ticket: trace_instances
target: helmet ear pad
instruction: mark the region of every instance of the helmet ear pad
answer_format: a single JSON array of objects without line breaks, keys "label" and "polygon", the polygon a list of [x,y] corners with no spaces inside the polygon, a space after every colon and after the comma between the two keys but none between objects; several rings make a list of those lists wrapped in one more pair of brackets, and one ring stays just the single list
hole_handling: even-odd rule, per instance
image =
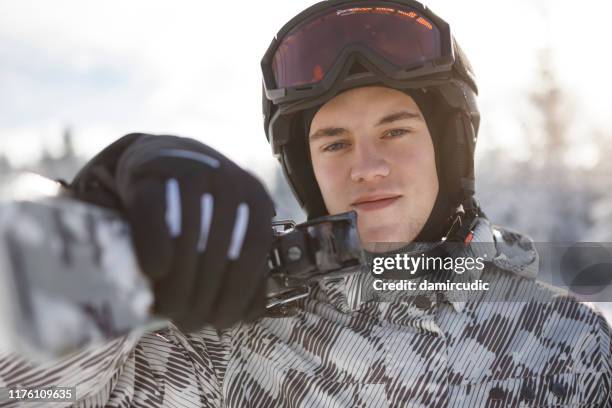
[{"label": "helmet ear pad", "polygon": [[435,203],[427,220],[421,231],[414,240],[418,242],[429,242],[439,240],[444,234],[448,228],[448,220],[454,213],[457,206],[451,194],[453,181],[453,174],[449,171],[448,163],[452,158],[452,147],[448,144],[449,139],[453,139],[454,135],[448,132],[446,125],[446,119],[449,113],[445,104],[441,102],[441,96],[432,91],[421,89],[404,91],[413,98],[420,110],[426,122],[434,148],[436,169],[439,187]]},{"label": "helmet ear pad", "polygon": [[434,145],[440,190],[445,193],[448,206],[448,217],[453,216],[460,205],[466,210],[474,204],[475,183],[474,170],[474,157],[476,134],[473,122],[464,110],[449,107],[442,96],[433,90],[429,95],[429,99],[424,99],[418,94],[413,96],[420,107],[426,119]]},{"label": "helmet ear pad", "polygon": [[309,143],[308,139],[310,123],[319,107],[318,107],[296,114],[292,121],[290,130],[292,137],[291,143],[287,143],[282,147],[281,162],[283,169],[295,196],[305,212],[308,220],[323,216],[328,214],[314,172],[311,160]]},{"label": "helmet ear pad", "polygon": [[475,187],[474,164],[475,134],[472,122],[466,113],[460,110],[452,110],[446,114],[445,118],[441,122],[441,129],[440,134],[445,138],[444,143],[440,143],[442,148],[440,153],[444,164],[443,169],[443,175],[447,182],[447,189],[450,201],[457,207],[462,204],[467,211],[466,206],[471,208],[474,200]]}]

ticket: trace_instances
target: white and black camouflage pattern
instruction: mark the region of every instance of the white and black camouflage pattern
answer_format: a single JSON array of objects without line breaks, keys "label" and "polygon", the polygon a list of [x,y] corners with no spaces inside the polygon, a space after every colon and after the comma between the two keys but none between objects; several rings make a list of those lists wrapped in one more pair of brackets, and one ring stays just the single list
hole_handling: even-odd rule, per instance
[{"label": "white and black camouflage pattern", "polygon": [[[55,194],[47,196],[29,196],[22,200],[4,200],[0,194],[0,346],[33,357],[38,360],[62,355],[90,344],[99,343],[127,334],[134,327],[163,327],[156,320],[151,318],[149,310],[153,303],[153,294],[147,278],[140,272],[132,246],[129,226],[118,213]],[[39,182],[52,189],[57,183],[40,177]],[[26,175],[15,184],[25,180]]]},{"label": "white and black camouflage pattern", "polygon": [[[0,387],[77,386],[78,407],[373,407],[612,407],[612,344],[609,325],[598,311],[554,288],[533,280],[537,255],[522,239],[515,242],[497,242],[497,256],[484,270],[452,275],[452,279],[489,281],[489,292],[462,292],[384,293],[371,290],[373,277],[366,273],[322,284],[295,308],[273,317],[219,331],[209,327],[188,335],[172,325],[157,331],[123,337],[54,363],[35,364],[13,355],[0,353]],[[477,242],[489,242],[504,236],[500,228],[493,235],[488,223],[480,223],[475,235]],[[18,406],[3,400],[0,407]],[[508,254],[499,254],[500,247]]]}]

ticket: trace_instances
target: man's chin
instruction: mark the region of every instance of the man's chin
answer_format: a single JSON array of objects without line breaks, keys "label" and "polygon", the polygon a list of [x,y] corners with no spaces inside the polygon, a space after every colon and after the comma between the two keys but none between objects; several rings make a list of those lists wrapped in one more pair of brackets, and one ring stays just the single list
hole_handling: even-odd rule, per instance
[{"label": "man's chin", "polygon": [[397,250],[409,244],[405,242],[362,242],[362,245],[365,250],[372,253],[383,253]]},{"label": "man's chin", "polygon": [[364,248],[371,252],[386,252],[401,248],[413,241],[422,227],[422,225],[416,223],[408,225],[406,220],[401,224],[397,222],[379,223],[375,226],[363,225],[366,223],[359,223],[358,227],[361,243]]},{"label": "man's chin", "polygon": [[360,237],[362,245],[365,249],[371,252],[385,252],[400,248],[406,245],[410,242],[404,234],[399,233],[396,225],[392,226],[379,226],[375,228],[360,228]]}]

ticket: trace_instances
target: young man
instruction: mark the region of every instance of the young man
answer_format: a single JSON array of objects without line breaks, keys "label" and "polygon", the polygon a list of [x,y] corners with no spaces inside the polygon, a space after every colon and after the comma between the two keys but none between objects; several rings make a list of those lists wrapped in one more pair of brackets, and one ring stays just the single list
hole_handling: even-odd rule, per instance
[{"label": "young man", "polygon": [[462,272],[417,270],[414,282],[489,283],[487,293],[454,290],[378,291],[374,287],[375,276],[364,272],[318,284],[310,295],[282,313],[262,317],[267,254],[271,240],[270,221],[273,211],[271,201],[258,181],[214,150],[190,139],[132,133],[105,149],[82,170],[71,185],[72,194],[81,199],[122,210],[131,224],[140,264],[155,288],[155,312],[175,321],[165,329],[124,338],[57,363],[41,366],[9,355],[0,359],[0,381],[7,387],[77,386],[78,406],[216,407],[347,407],[612,406],[611,336],[604,318],[593,309],[533,280],[538,261],[532,242],[521,235],[489,224],[474,198],[473,155],[479,120],[475,101],[476,85],[467,60],[451,36],[447,25],[420,4],[410,0],[381,1],[324,1],[302,12],[281,30],[263,59],[265,131],[308,218],[354,210],[358,215],[358,233],[371,257],[405,255],[415,258],[431,255],[444,244],[459,243],[452,251],[453,258],[490,254],[484,267]]}]

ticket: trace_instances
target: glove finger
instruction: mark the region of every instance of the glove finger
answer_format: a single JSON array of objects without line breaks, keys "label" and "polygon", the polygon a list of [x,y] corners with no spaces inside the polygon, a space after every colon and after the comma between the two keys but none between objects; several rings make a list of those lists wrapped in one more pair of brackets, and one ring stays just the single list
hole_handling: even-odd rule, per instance
[{"label": "glove finger", "polygon": [[[213,315],[213,323],[218,327],[228,327],[245,317],[250,306],[253,302],[258,290],[265,282],[268,270],[268,258],[273,236],[271,225],[272,211],[267,196],[256,195],[255,197],[260,199],[250,207],[243,203],[243,213],[248,210],[248,224],[245,234],[241,237],[235,235],[240,233],[240,226],[235,223],[232,244],[235,239],[242,240],[242,244],[235,254],[229,254],[230,261],[227,266],[221,290],[221,295],[214,304]],[[232,252],[232,245],[228,251]],[[241,220],[237,217],[236,223]],[[236,212],[241,212],[240,207]]]},{"label": "glove finger", "polygon": [[173,246],[165,220],[166,204],[164,199],[165,193],[165,186],[158,180],[144,180],[133,186],[130,193],[125,202],[125,211],[127,219],[131,227],[132,240],[139,264],[142,270],[153,282],[157,281],[168,274],[172,260]]},{"label": "glove finger", "polygon": [[236,195],[237,191],[226,185],[221,185],[222,180],[218,180],[213,194],[203,195],[201,199],[201,206],[203,215],[202,220],[209,218],[211,222],[203,222],[200,226],[201,233],[198,242],[198,249],[201,253],[194,282],[193,291],[190,296],[191,312],[195,320],[202,324],[211,322],[211,311],[221,288],[226,267],[228,262],[227,254],[232,234],[232,227],[236,213],[236,203],[239,199]]},{"label": "glove finger", "polygon": [[200,198],[202,194],[200,185],[208,185],[198,174],[198,179],[190,178],[184,178],[177,181],[171,178],[167,183],[167,200],[170,210],[166,212],[166,221],[169,226],[170,235],[173,236],[174,248],[170,270],[172,272],[155,283],[155,312],[173,319],[179,319],[190,312],[190,298],[193,288],[193,284],[196,278],[198,258],[199,254],[196,249],[199,236],[199,230],[196,226],[200,224],[201,213],[200,208]]}]

